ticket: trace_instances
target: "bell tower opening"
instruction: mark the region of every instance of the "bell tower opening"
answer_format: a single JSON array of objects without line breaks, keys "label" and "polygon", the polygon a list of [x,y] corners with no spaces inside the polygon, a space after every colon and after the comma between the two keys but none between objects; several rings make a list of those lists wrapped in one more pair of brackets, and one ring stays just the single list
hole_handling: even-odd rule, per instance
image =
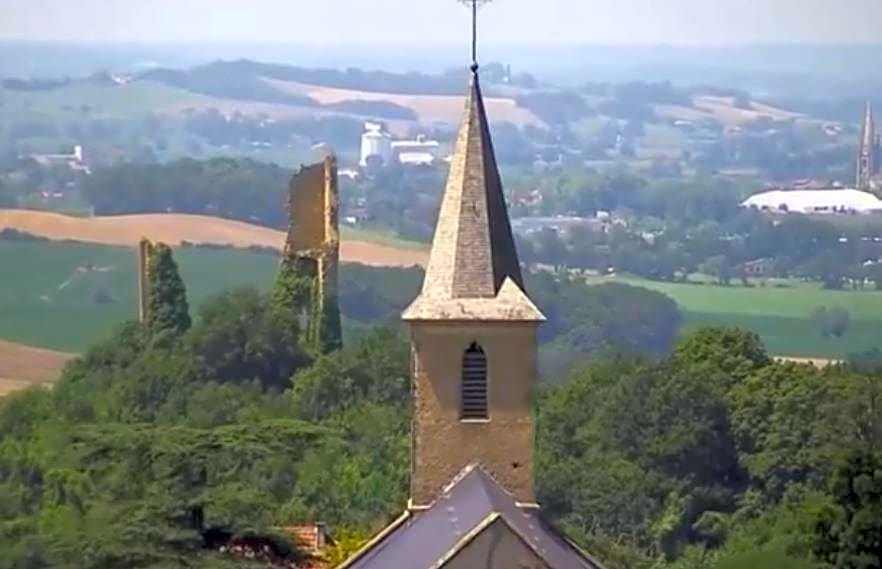
[{"label": "bell tower opening", "polygon": [[462,366],[461,403],[461,420],[489,420],[488,396],[487,358],[483,348],[474,341],[464,353]]}]

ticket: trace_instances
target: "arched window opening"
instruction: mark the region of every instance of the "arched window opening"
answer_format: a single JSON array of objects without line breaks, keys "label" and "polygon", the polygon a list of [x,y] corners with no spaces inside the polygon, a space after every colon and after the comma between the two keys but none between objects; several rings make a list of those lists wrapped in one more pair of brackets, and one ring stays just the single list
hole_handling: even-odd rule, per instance
[{"label": "arched window opening", "polygon": [[482,348],[476,343],[472,343],[463,355],[461,397],[461,417],[466,420],[483,419],[488,419],[487,358]]}]

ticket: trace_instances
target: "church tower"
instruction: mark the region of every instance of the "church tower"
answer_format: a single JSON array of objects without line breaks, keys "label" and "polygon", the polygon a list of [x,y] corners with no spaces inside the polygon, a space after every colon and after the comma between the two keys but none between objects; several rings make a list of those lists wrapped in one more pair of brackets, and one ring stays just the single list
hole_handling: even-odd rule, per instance
[{"label": "church tower", "polygon": [[879,139],[877,138],[872,107],[871,103],[868,101],[866,105],[865,115],[863,121],[858,153],[856,163],[856,189],[864,191],[873,191],[873,178],[878,172],[879,144]]},{"label": "church tower", "polygon": [[533,472],[534,427],[532,417],[533,392],[537,374],[537,326],[545,318],[526,295],[493,148],[476,65],[472,71],[464,118],[458,136],[421,293],[402,317],[411,325],[413,384],[411,506],[424,508],[435,501],[446,484],[469,464],[479,464],[521,503],[534,503]]},{"label": "church tower", "polygon": [[409,508],[337,569],[513,569],[602,569],[601,565],[546,522],[535,499],[533,397],[537,374],[537,327],[545,318],[526,294],[498,171],[480,85],[476,55],[477,6],[487,0],[467,0],[472,9],[473,30],[471,80],[421,293],[402,315],[410,327],[412,350],[412,460]]}]

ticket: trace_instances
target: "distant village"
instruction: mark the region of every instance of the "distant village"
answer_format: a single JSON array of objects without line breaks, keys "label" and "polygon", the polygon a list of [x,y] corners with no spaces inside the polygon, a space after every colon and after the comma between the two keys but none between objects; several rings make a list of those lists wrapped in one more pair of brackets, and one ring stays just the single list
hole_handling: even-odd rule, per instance
[{"label": "distant village", "polygon": [[[780,215],[795,213],[810,215],[856,215],[882,212],[882,188],[880,142],[871,105],[867,103],[861,126],[853,180],[822,179],[809,177],[785,183],[770,183],[742,202],[743,207]],[[444,169],[450,160],[451,142],[429,135],[438,131],[411,129],[408,136],[396,136],[384,121],[365,121],[359,142],[357,161],[342,158],[339,176],[355,183],[384,169],[395,168],[423,170]],[[83,144],[75,144],[69,153],[35,153],[19,156],[20,162],[58,175],[45,176],[36,194],[43,203],[38,206],[53,209],[53,203],[63,201],[70,190],[77,189],[77,177],[90,175],[94,167],[108,163],[106,157],[91,156]],[[557,211],[550,215],[522,215],[513,220],[514,231],[524,235],[547,229],[563,232],[579,225],[593,231],[608,231],[611,226],[627,224],[627,220],[614,211],[597,210],[590,218],[567,211]],[[543,144],[533,147],[535,155],[528,168],[537,174],[573,165],[570,155],[574,152],[563,143]],[[372,220],[370,198],[362,195],[348,200],[344,194],[341,218],[345,225],[355,226]],[[707,145],[720,144],[715,130],[705,132],[702,120],[675,119],[669,125],[699,142],[705,139]],[[629,147],[634,144],[634,134],[628,132],[627,123],[610,141],[610,152],[623,157],[631,154]],[[545,196],[537,189],[516,195],[517,205],[532,211],[540,209]],[[824,123],[823,135],[839,141],[845,131],[839,123]],[[658,176],[668,176],[677,173],[664,171],[665,165],[673,167],[683,161],[655,157],[652,166],[661,169]],[[733,141],[746,134],[742,126],[723,127],[722,136]],[[316,144],[312,150],[325,152],[337,146],[334,142]],[[281,126],[269,119],[261,120],[259,129]],[[271,143],[254,140],[250,146],[258,145],[272,147]],[[721,169],[719,174],[737,176],[738,172]],[[4,175],[13,180],[21,174],[14,171]]]}]

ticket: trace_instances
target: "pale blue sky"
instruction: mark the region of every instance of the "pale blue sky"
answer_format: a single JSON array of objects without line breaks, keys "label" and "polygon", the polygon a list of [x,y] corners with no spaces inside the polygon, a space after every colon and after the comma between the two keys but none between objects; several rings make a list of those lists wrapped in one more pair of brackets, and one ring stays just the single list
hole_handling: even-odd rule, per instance
[{"label": "pale blue sky", "polygon": [[[467,11],[454,0],[0,0],[0,39],[29,39],[157,42],[225,41],[347,45],[360,44],[459,44],[467,35]],[[882,43],[882,0],[498,0],[484,9],[483,38],[489,44],[634,44],[723,45],[753,43]]]}]

